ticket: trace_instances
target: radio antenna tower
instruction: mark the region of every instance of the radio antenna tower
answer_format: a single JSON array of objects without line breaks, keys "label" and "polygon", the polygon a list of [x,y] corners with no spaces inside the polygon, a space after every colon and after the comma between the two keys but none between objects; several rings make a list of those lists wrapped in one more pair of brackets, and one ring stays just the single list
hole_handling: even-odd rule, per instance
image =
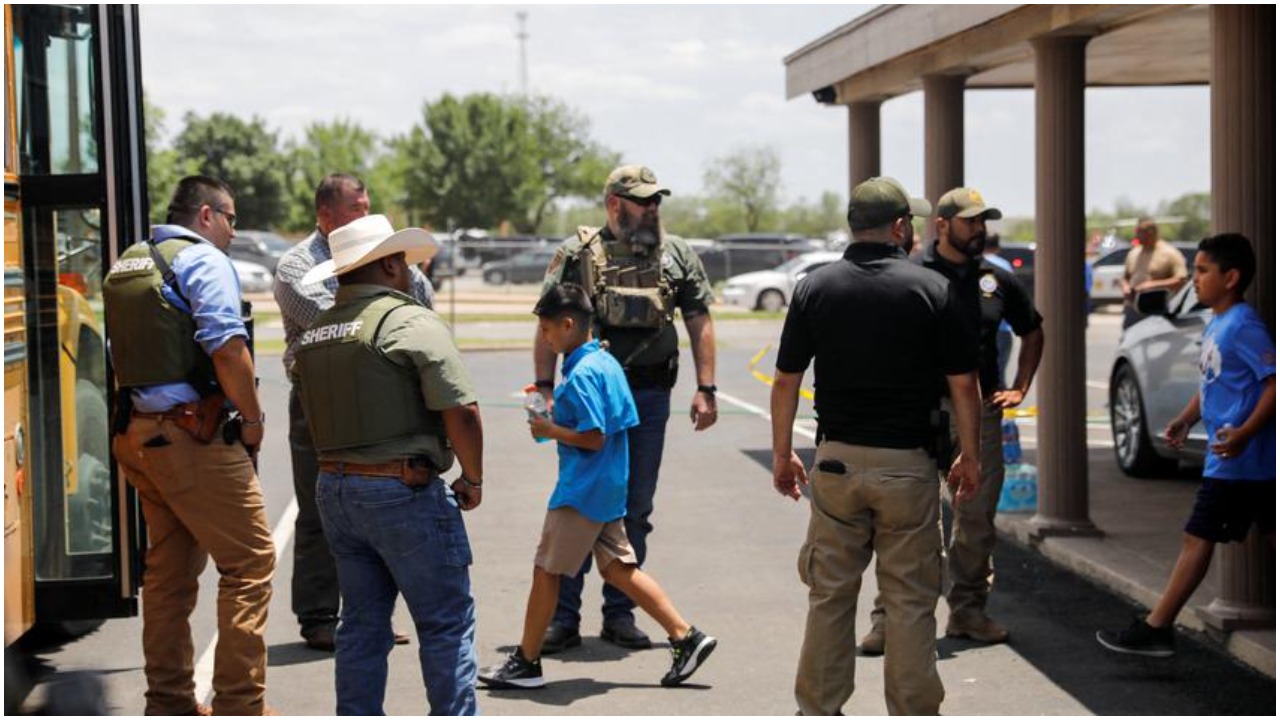
[{"label": "radio antenna tower", "polygon": [[516,36],[519,41],[520,49],[520,81],[521,95],[528,97],[528,70],[526,48],[526,42],[529,36],[526,30],[526,21],[529,14],[525,11],[518,11],[516,14],[519,26]]}]

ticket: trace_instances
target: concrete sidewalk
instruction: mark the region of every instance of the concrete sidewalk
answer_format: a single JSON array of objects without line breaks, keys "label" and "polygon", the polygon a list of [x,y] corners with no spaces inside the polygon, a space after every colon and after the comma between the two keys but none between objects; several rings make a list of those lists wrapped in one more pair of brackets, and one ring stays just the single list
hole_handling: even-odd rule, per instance
[{"label": "concrete sidewalk", "polygon": [[[1184,522],[1192,508],[1200,476],[1185,472],[1180,477],[1161,479],[1135,479],[1125,476],[1116,466],[1111,449],[1089,450],[1089,515],[1103,535],[1099,537],[1037,537],[1030,525],[1031,514],[998,514],[996,523],[1003,536],[1033,550],[1063,566],[1150,609],[1162,593],[1181,546]],[[1195,610],[1209,604],[1218,594],[1219,583],[1218,562],[1216,558],[1207,577],[1176,621],[1183,630],[1204,635],[1205,639],[1223,646],[1234,657],[1274,679],[1275,675],[1275,629],[1243,630],[1225,634],[1210,632]],[[1130,618],[1116,618],[1116,626],[1126,625]],[[1034,450],[1026,451],[1030,462],[1034,464]]]}]

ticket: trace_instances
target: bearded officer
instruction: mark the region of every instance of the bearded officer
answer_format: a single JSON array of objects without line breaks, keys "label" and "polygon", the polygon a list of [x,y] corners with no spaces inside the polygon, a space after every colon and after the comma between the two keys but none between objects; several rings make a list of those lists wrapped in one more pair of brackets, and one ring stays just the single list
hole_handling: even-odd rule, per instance
[{"label": "bearded officer", "polygon": [[[1042,318],[1023,286],[1012,273],[982,258],[988,237],[986,222],[1002,218],[1001,210],[988,206],[976,189],[958,187],[939,198],[935,226],[937,241],[924,250],[917,261],[947,278],[953,291],[959,295],[977,338],[979,382],[983,398],[980,421],[980,453],[981,479],[977,493],[970,502],[953,504],[952,532],[946,558],[951,585],[946,594],[950,612],[945,634],[991,644],[1008,642],[1009,630],[987,614],[986,609],[994,575],[991,555],[996,539],[994,520],[1005,474],[1001,425],[1004,410],[1020,406],[1029,389],[1041,359],[1044,342]],[[1021,341],[1014,384],[1007,388],[999,368],[999,327],[1005,321]],[[864,654],[878,655],[884,651],[884,612],[878,598],[872,614],[872,629],[859,643]]]},{"label": "bearded officer", "polygon": [[[660,204],[670,193],[647,166],[629,165],[615,168],[605,181],[604,194],[607,223],[603,228],[582,227],[559,248],[548,269],[542,291],[562,282],[576,282],[589,290],[596,310],[597,336],[609,342],[609,349],[623,366],[638,409],[640,424],[628,432],[630,462],[627,510],[624,525],[640,565],[645,562],[653,501],[660,469],[672,389],[676,381],[679,355],[674,312],[679,309],[690,339],[697,388],[690,404],[690,418],[695,431],[705,430],[716,422],[715,352],[714,331],[708,308],[715,298],[701,261],[682,239],[664,234],[660,221]],[[576,577],[562,581],[558,608],[544,639],[543,654],[551,654],[580,644],[579,624],[583,578],[590,567],[590,557]],[[619,591],[605,583],[602,639],[633,650],[651,647],[650,638],[634,624],[634,604]],[[534,361],[536,382],[550,405],[555,378],[555,352],[535,333]]]},{"label": "bearded officer", "polygon": [[[338,276],[335,305],[321,314],[300,337],[294,365],[303,407],[319,459],[316,499],[325,534],[337,565],[341,607],[335,642],[337,714],[382,715],[387,681],[387,656],[393,644],[391,617],[397,593],[404,596],[418,634],[421,669],[432,714],[475,715],[475,613],[469,578],[471,549],[460,511],[480,505],[482,480],[482,426],[473,386],[448,329],[435,314],[410,296],[413,266],[432,257],[436,248],[428,233],[415,228],[395,232],[384,215],[367,215],[331,232],[332,259],[315,266],[303,279],[306,284]],[[462,474],[449,484],[440,477],[457,459]]]}]

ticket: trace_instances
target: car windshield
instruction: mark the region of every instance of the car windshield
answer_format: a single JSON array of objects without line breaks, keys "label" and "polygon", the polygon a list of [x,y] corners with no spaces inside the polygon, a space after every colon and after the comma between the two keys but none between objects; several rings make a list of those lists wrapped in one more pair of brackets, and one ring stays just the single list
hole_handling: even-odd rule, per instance
[{"label": "car windshield", "polygon": [[809,261],[803,256],[798,256],[789,260],[774,268],[775,271],[785,273],[790,273],[806,265]]},{"label": "car windshield", "polygon": [[266,246],[269,251],[278,252],[282,253],[290,249],[293,246],[287,240],[280,236],[273,233],[263,233],[260,238]]}]

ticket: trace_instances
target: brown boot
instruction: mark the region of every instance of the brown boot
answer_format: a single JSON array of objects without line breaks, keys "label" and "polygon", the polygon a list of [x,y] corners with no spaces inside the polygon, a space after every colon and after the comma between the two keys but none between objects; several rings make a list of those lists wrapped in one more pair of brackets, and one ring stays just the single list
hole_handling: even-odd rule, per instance
[{"label": "brown boot", "polygon": [[873,625],[871,629],[862,639],[859,646],[862,655],[872,657],[880,656],[884,654],[885,642],[885,636],[883,628]]},{"label": "brown boot", "polygon": [[979,642],[991,644],[1007,643],[1010,634],[1008,629],[993,620],[980,610],[972,610],[951,614],[945,632],[948,637],[961,638],[968,638]]}]

